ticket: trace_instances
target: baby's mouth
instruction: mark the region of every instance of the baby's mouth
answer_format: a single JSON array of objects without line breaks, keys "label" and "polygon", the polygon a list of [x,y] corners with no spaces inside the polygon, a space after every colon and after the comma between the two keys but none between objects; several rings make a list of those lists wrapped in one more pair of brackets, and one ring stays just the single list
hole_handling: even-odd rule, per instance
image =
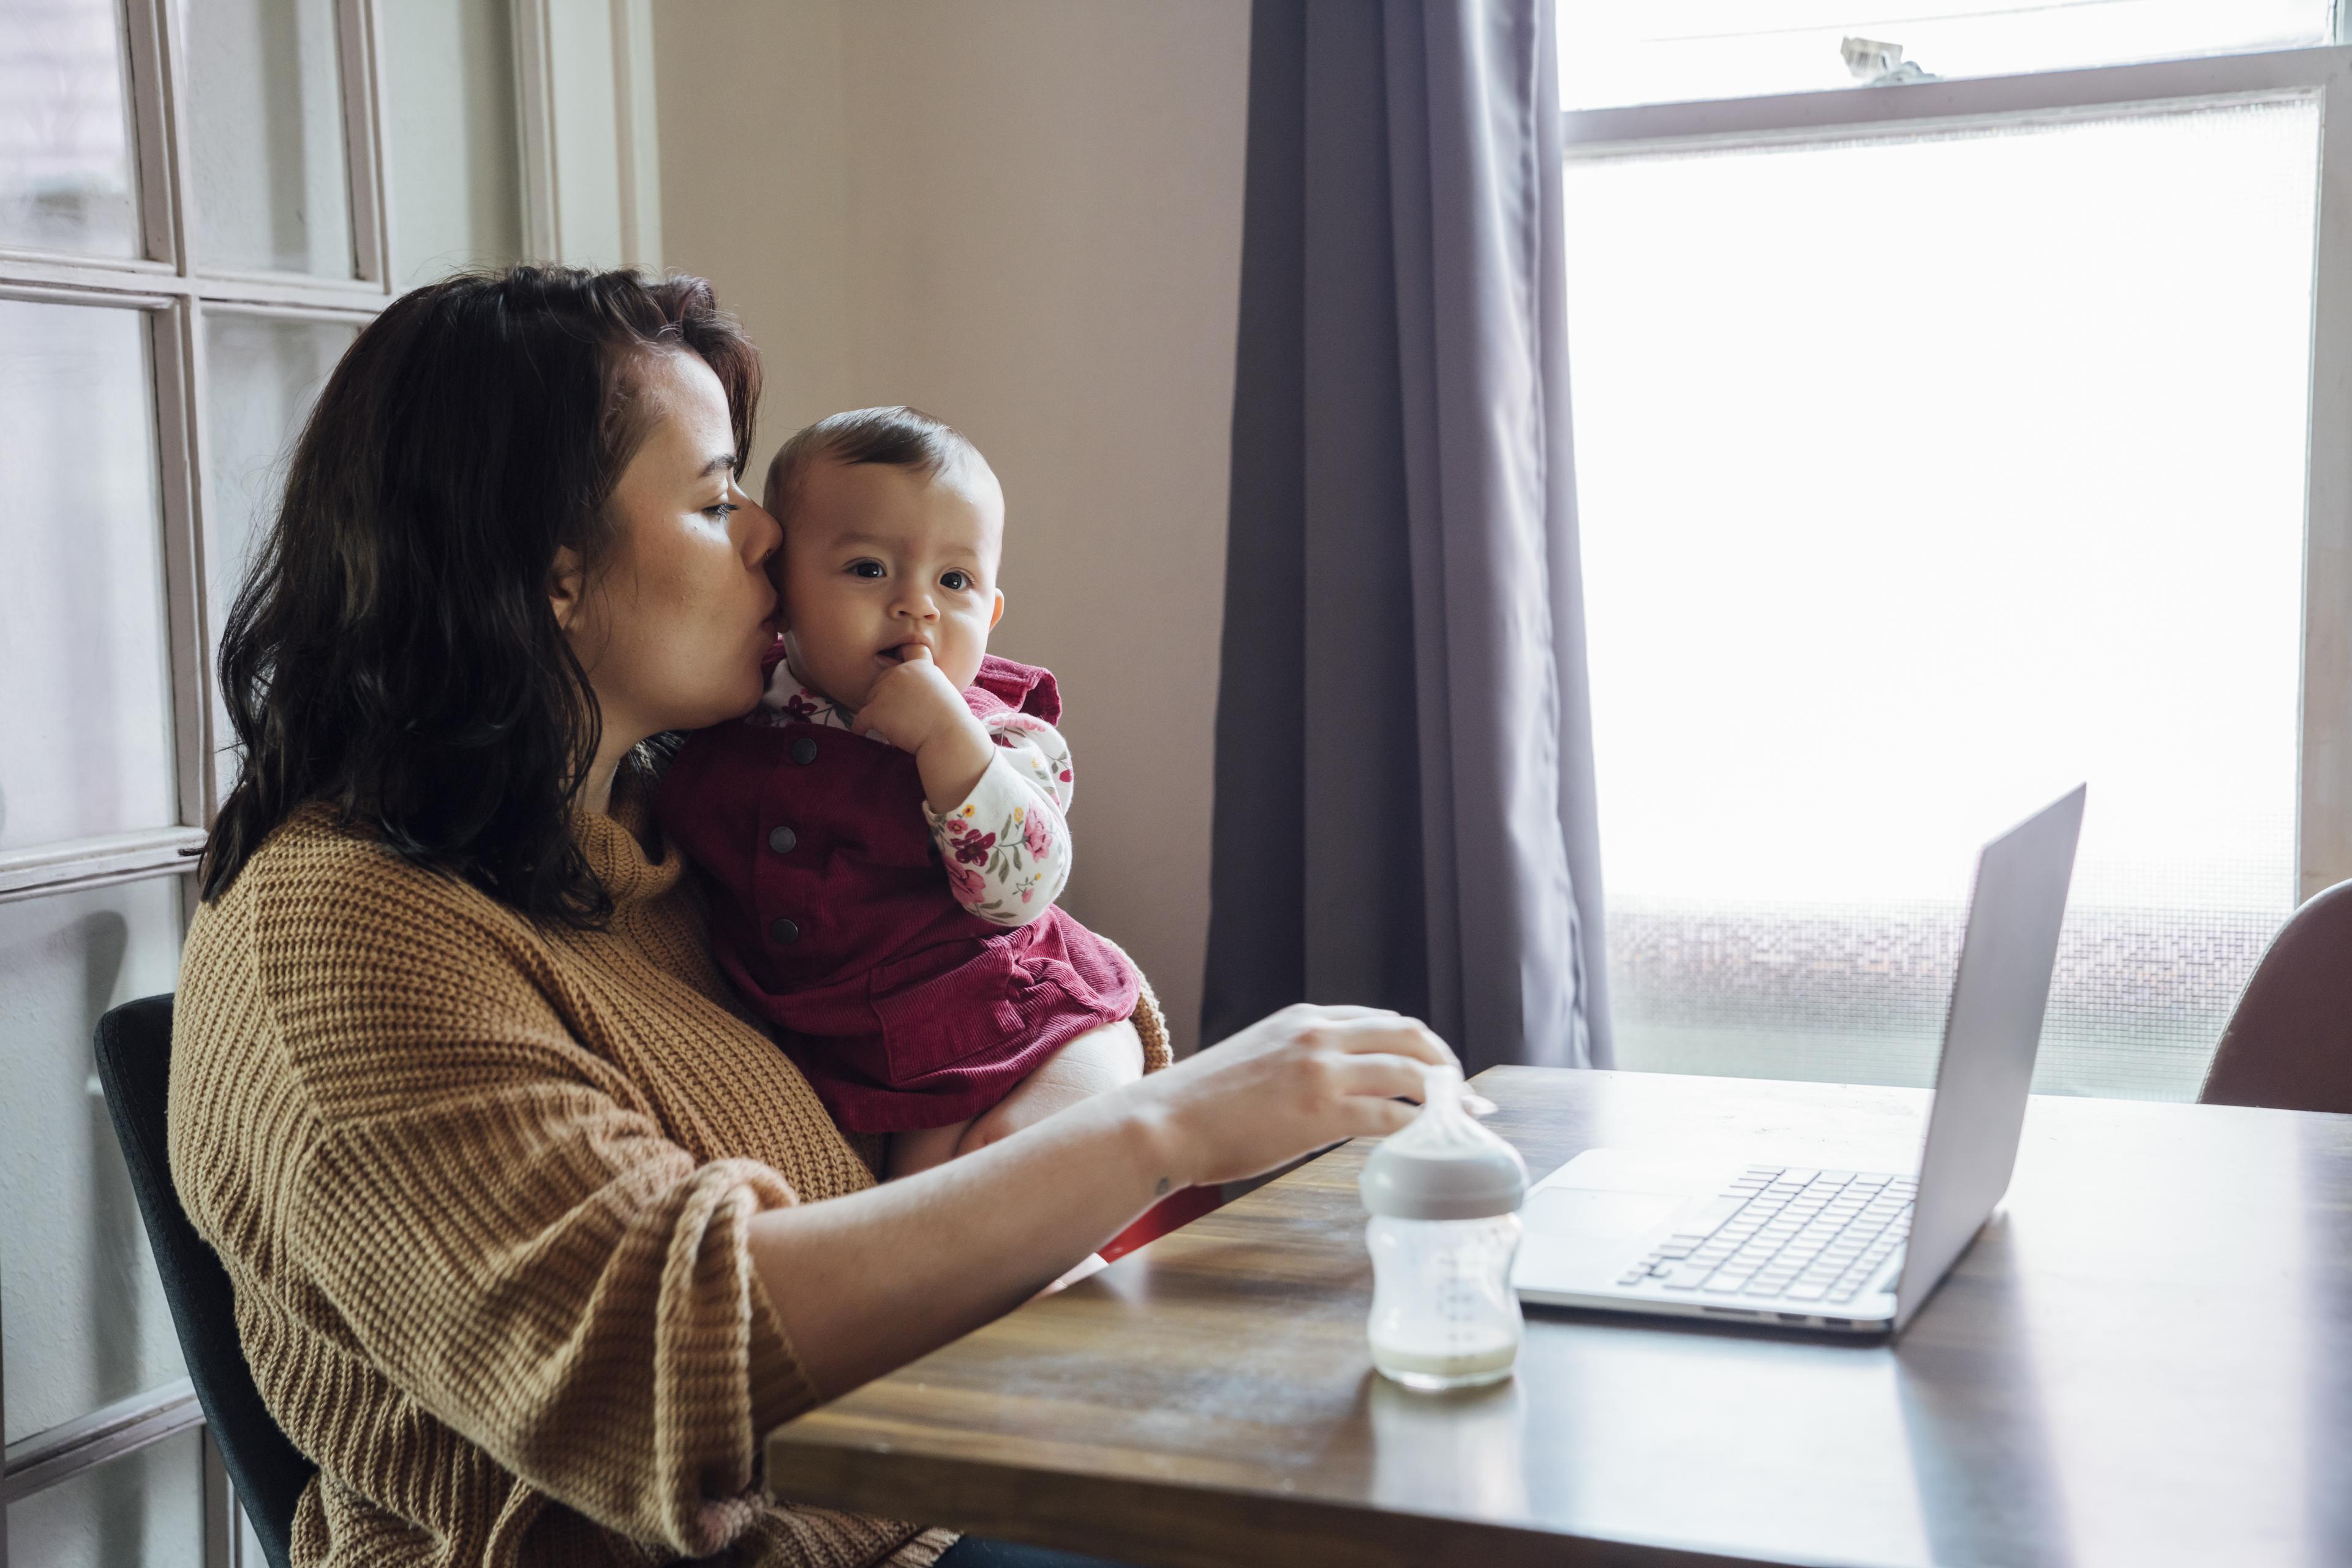
[{"label": "baby's mouth", "polygon": [[904,663],[910,658],[914,649],[928,648],[928,645],[918,638],[880,649],[877,656],[881,660],[891,663]]}]

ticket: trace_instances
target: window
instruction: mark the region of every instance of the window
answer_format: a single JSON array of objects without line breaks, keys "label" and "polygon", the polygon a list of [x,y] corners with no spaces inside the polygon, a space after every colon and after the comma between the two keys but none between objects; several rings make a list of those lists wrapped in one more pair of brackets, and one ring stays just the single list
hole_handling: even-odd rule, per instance
[{"label": "window", "polygon": [[1957,79],[2324,45],[2334,41],[2335,0],[1865,0],[1860,5],[1806,0],[1559,0],[1562,101],[1570,110],[1820,91],[1884,78]]},{"label": "window", "polygon": [[[1918,1084],[1932,1077],[1976,847],[2082,779],[2089,810],[2036,1077],[2040,1091],[2191,1100],[2247,974],[2298,899],[2352,874],[2352,823],[2332,776],[2346,742],[2347,463],[2325,432],[2350,427],[2341,226],[2318,171],[2352,150],[2352,50],[2240,52],[2332,38],[2329,6],[2301,3],[1880,5],[1870,33],[1948,80],[1859,86],[1839,47],[1864,25],[1811,4],[1562,5],[1563,89],[1599,106],[1568,112],[1569,320],[1614,1026],[1624,1068]],[[2096,65],[2046,77],[1984,73]]]},{"label": "window", "polygon": [[[94,1022],[110,1005],[172,988],[193,894],[187,858],[232,773],[210,664],[220,627],[280,478],[287,446],[336,360],[392,291],[452,266],[518,254],[522,219],[509,9],[448,0],[0,0],[0,1059],[11,1088],[0,1100],[0,1405],[8,1453],[2,1564],[253,1563],[194,1398],[90,1059]],[[405,249],[391,248],[383,193],[387,133],[415,189]],[[414,68],[400,114],[385,123],[377,65],[385,46]]]}]

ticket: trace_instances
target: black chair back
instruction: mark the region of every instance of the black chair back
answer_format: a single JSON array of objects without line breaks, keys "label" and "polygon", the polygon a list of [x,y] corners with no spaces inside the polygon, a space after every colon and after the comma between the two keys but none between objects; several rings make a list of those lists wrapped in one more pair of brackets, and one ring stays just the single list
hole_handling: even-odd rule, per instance
[{"label": "black chair back", "polygon": [[317,1468],[285,1436],[262,1400],[241,1351],[230,1281],[218,1258],[189,1222],[175,1193],[166,1151],[166,1112],[173,997],[167,994],[127,1003],[103,1016],[96,1031],[96,1058],[101,1083],[194,1387],[229,1477],[272,1568],[289,1568],[290,1532],[297,1502]]}]

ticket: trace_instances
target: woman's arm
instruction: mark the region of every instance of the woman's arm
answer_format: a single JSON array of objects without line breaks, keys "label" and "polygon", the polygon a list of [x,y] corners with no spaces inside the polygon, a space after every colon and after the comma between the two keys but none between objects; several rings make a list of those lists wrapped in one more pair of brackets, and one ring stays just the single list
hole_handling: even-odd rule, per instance
[{"label": "woman's arm", "polygon": [[[550,1000],[546,953],[527,930],[467,885],[299,824],[245,869],[231,895],[200,917],[182,980],[171,1116],[173,1172],[184,1204],[237,1283],[257,1371],[289,1433],[344,1479],[392,1476],[394,1510],[441,1507],[419,1499],[467,1464],[436,1421],[502,1468],[604,1528],[684,1558],[719,1552],[760,1511],[758,1435],[815,1404],[816,1394],[773,1327],[750,1268],[750,1220],[798,1196],[780,1173],[750,1159],[700,1159],[671,1141],[638,1080],[577,1037]],[[792,1075],[772,1049],[747,1048],[735,1057],[748,1099],[769,1101]],[[407,1434],[406,1468],[352,1440],[373,1422]]]},{"label": "woman's arm", "polygon": [[1452,1052],[1419,1023],[1375,1010],[1301,1005],[1286,1009],[1173,1068],[1092,1100],[942,1166],[856,1194],[767,1212],[751,1221],[751,1262],[803,1369],[821,1395],[831,1398],[919,1357],[1016,1306],[1086,1257],[1160,1196],[1181,1187],[1240,1179],[1346,1137],[1389,1134],[1411,1118],[1423,1084],[1421,1063],[1451,1063]]}]

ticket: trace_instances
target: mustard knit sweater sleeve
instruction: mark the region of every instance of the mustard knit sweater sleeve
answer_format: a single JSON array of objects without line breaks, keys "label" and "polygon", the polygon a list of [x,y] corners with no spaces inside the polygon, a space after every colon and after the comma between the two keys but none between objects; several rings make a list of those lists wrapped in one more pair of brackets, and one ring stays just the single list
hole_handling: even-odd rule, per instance
[{"label": "mustard knit sweater sleeve", "polygon": [[717,1553],[742,1563],[927,1563],[951,1536],[780,1504],[760,1488],[759,1437],[816,1399],[749,1264],[747,1224],[761,1210],[869,1185],[873,1177],[781,1053],[737,1016],[709,964],[675,867],[653,863],[607,818],[590,857],[621,903],[609,930],[579,934],[529,923],[463,883],[419,870],[311,816],[289,826],[192,927],[178,1006],[171,1104],[172,1162],[192,1216],[230,1268],[247,1357],[272,1412],[323,1472],[298,1517],[297,1561],[534,1563]]},{"label": "mustard knit sweater sleeve", "polygon": [[[263,993],[277,999],[290,1065],[316,1105],[320,1121],[309,1154],[288,1173],[287,1242],[361,1352],[427,1410],[505,1468],[604,1525],[691,1555],[710,1552],[729,1535],[726,1499],[751,1483],[751,1435],[814,1402],[755,1291],[744,1235],[751,1215],[793,1197],[776,1173],[747,1160],[696,1161],[622,1097],[541,1000],[523,987],[484,986],[434,961],[437,950],[499,956],[499,934],[446,907],[427,927],[386,921],[379,900],[348,900],[288,918],[261,942]],[[341,983],[330,990],[302,983],[333,954]],[[500,955],[527,973],[524,953]]]}]

